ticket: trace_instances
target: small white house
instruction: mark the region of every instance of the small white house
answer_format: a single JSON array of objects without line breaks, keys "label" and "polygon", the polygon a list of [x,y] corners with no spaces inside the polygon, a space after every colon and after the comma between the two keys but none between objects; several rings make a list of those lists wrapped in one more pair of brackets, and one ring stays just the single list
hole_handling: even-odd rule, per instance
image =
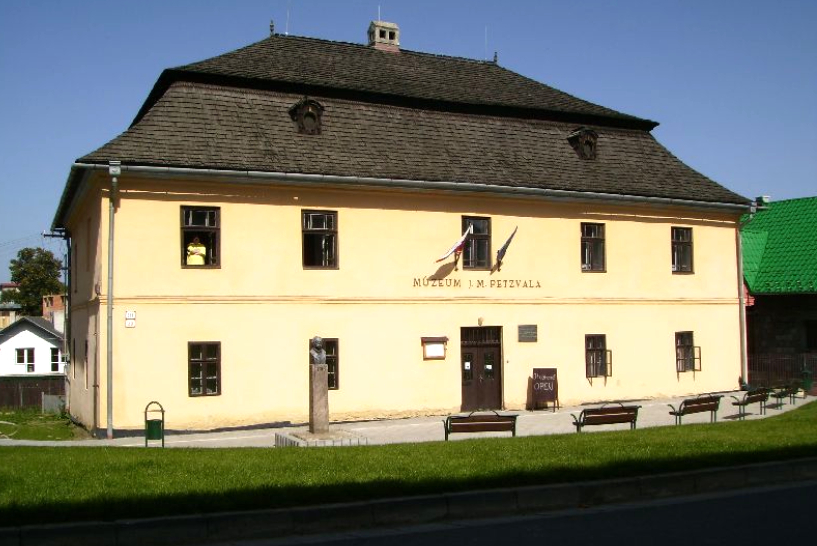
[{"label": "small white house", "polygon": [[9,376],[22,376],[26,375],[37,376],[57,375],[64,374],[64,363],[62,354],[63,338],[62,334],[55,329],[51,323],[41,317],[23,317],[0,331],[0,377]]}]

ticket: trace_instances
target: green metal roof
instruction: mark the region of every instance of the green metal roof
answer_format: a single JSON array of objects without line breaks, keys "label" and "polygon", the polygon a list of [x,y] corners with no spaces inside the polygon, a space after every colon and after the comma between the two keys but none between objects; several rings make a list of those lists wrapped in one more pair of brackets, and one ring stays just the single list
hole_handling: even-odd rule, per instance
[{"label": "green metal roof", "polygon": [[817,293],[817,197],[770,202],[766,209],[758,211],[741,230],[743,251],[744,278],[751,294],[790,294]]}]

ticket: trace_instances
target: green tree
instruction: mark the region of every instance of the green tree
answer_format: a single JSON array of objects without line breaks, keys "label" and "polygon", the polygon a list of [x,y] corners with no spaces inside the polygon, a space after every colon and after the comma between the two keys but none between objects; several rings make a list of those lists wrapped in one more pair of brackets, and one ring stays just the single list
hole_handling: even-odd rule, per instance
[{"label": "green tree", "polygon": [[65,287],[60,280],[60,275],[62,264],[50,251],[40,248],[24,248],[19,251],[16,259],[12,259],[10,263],[11,280],[19,284],[18,292],[14,296],[14,300],[22,306],[21,313],[28,316],[38,316],[42,314],[42,298],[46,295],[65,293]]},{"label": "green tree", "polygon": [[0,293],[0,303],[16,303],[19,298],[18,290],[14,289],[9,290],[5,290]]}]

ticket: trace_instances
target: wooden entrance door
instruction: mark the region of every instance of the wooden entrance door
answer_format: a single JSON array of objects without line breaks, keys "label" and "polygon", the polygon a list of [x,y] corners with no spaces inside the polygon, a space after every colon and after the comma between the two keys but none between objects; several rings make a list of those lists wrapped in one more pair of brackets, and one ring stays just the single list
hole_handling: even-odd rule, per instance
[{"label": "wooden entrance door", "polygon": [[501,354],[501,327],[481,327],[479,328],[461,328],[461,366],[462,388],[462,411],[491,410],[502,409]]}]

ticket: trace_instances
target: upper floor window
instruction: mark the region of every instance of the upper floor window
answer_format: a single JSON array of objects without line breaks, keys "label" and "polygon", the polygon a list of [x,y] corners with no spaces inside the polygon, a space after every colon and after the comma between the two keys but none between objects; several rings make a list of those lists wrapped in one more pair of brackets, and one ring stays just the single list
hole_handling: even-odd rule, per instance
[{"label": "upper floor window", "polygon": [[188,385],[189,397],[221,395],[221,377],[220,342],[189,342],[188,347]]},{"label": "upper floor window", "polygon": [[693,273],[693,249],[692,228],[672,227],[671,232],[672,258],[672,269],[673,273]]},{"label": "upper floor window", "polygon": [[582,262],[581,266],[583,271],[605,271],[605,225],[596,223],[581,223],[581,242]]},{"label": "upper floor window", "polygon": [[612,352],[606,348],[606,335],[602,334],[585,335],[586,378],[601,377],[612,377]]},{"label": "upper floor window", "polygon": [[697,371],[701,371],[701,351],[700,347],[694,345],[693,332],[689,331],[685,332],[676,332],[675,337],[676,361],[676,368],[677,372]]},{"label": "upper floor window", "polygon": [[302,259],[303,267],[308,268],[337,269],[338,265],[337,253],[338,245],[337,212],[331,211],[302,211]]},{"label": "upper floor window", "polygon": [[491,227],[490,218],[474,217],[462,217],[462,232],[468,230],[469,226],[473,226],[471,234],[467,238],[464,244],[462,256],[463,256],[463,269],[491,269],[490,249]]},{"label": "upper floor window", "polygon": [[220,209],[213,207],[194,207],[182,206],[181,211],[181,262],[183,267],[219,267],[220,215]]},{"label": "upper floor window", "polygon": [[35,370],[35,352],[34,348],[16,348],[16,360],[17,364],[25,365],[27,373],[33,373]]}]

